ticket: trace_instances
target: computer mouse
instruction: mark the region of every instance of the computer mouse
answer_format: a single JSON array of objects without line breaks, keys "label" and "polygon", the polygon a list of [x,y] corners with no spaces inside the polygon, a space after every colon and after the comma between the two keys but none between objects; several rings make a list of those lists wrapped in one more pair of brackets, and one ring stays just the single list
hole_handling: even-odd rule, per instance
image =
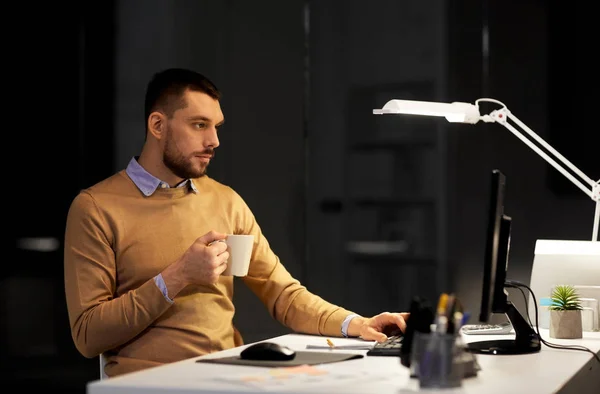
[{"label": "computer mouse", "polygon": [[286,346],[271,342],[259,342],[249,346],[240,352],[241,359],[250,360],[279,361],[293,360],[296,355],[295,351]]}]

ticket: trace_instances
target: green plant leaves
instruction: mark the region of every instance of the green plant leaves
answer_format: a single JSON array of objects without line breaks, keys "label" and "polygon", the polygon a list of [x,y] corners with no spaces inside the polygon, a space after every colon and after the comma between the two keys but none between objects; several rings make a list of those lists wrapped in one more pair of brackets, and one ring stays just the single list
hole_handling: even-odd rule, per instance
[{"label": "green plant leaves", "polygon": [[562,311],[567,310],[580,310],[582,309],[579,297],[574,287],[569,285],[560,285],[555,287],[553,291],[551,296],[552,304],[549,308],[551,310],[558,310]]}]

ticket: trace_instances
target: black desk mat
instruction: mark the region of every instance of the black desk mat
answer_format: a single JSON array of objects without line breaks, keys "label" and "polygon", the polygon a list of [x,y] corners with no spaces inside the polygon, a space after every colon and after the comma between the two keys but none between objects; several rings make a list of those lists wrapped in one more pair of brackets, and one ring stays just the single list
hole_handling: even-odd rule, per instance
[{"label": "black desk mat", "polygon": [[313,365],[337,362],[355,359],[359,359],[365,357],[361,354],[341,353],[337,351],[318,352],[296,351],[295,359],[283,361],[249,360],[241,359],[240,356],[233,356],[216,358],[199,359],[195,362],[214,363],[239,365],[268,367],[284,367],[306,365]]}]

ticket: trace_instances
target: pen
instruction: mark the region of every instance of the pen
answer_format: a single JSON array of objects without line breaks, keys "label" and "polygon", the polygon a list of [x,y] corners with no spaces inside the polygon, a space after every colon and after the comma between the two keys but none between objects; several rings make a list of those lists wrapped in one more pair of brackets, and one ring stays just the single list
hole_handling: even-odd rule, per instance
[{"label": "pen", "polygon": [[453,294],[448,297],[448,304],[445,315],[447,316],[447,325],[446,332],[450,334],[456,334],[461,326],[462,319],[464,314],[462,305],[459,299]]},{"label": "pen", "polygon": [[454,317],[454,326],[453,333],[458,333],[460,330],[462,326],[463,316],[465,315],[461,312],[459,311],[455,311],[454,314],[453,319]]},{"label": "pen", "polygon": [[362,345],[358,344],[352,345],[335,345],[330,339],[326,339],[327,344],[326,346],[322,345],[307,345],[306,348],[309,349],[336,349],[359,350],[368,350],[372,348],[374,346],[371,344],[366,344]]},{"label": "pen", "polygon": [[439,298],[437,309],[436,328],[436,332],[441,333],[445,333],[447,328],[447,323],[446,308],[448,300],[448,294],[442,293]]},{"label": "pen", "polygon": [[448,298],[448,293],[442,293],[439,298],[437,307],[437,311],[435,319],[435,330],[429,338],[425,349],[422,356],[422,360],[420,363],[420,373],[424,373],[429,362],[431,355],[439,345],[439,338],[440,334],[445,334],[447,329],[447,323],[448,319],[446,315],[446,310]]},{"label": "pen", "polygon": [[464,312],[461,323],[461,327],[466,324],[468,320],[469,320],[471,315],[470,312],[466,311],[468,312]]}]

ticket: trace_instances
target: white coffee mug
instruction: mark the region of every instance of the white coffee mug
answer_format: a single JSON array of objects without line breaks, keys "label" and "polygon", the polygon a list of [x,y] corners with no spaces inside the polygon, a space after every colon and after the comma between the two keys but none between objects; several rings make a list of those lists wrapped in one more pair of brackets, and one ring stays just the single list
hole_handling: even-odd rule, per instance
[{"label": "white coffee mug", "polygon": [[248,271],[254,244],[254,235],[238,234],[229,234],[225,240],[229,254],[229,258],[227,262],[227,269],[221,274],[225,276],[237,276],[241,277],[247,275]]}]

